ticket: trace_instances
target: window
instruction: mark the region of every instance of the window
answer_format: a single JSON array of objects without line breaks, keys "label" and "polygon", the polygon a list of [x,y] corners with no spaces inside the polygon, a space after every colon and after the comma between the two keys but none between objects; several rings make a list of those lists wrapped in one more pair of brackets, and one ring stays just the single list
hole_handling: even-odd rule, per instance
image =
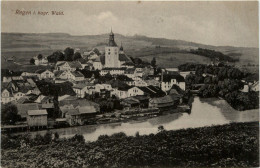
[{"label": "window", "polygon": [[110,52],[108,52],[108,55],[110,55]]}]

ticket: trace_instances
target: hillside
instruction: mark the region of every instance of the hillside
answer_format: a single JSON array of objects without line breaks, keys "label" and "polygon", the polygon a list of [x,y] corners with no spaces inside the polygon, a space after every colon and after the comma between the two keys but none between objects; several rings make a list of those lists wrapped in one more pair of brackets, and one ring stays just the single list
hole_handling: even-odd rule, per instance
[{"label": "hillside", "polygon": [[[157,57],[157,61],[160,65],[168,67],[174,66],[175,67],[184,61],[203,63],[208,63],[210,60],[204,57],[192,54],[191,53],[187,54],[190,49],[205,48],[219,51],[234,58],[238,58],[241,62],[237,63],[243,67],[250,65],[252,69],[252,64],[254,64],[253,68],[258,67],[258,48],[245,48],[241,47],[219,46],[213,46],[179,40],[174,40],[158,38],[152,38],[144,36],[134,35],[136,36],[124,36],[119,34],[115,34],[115,39],[118,45],[122,42],[126,54],[135,57],[143,57],[149,62],[153,57]],[[95,47],[102,51],[106,45],[108,40],[108,34],[97,35],[75,36],[63,33],[30,34],[20,33],[2,33],[2,67],[4,55],[6,57],[16,56],[16,62],[23,63],[28,63],[30,58],[40,53],[46,56],[57,50],[63,50],[67,47],[79,48],[83,51],[90,50]],[[174,65],[169,64],[169,61],[175,61]],[[160,46],[160,48],[156,48],[156,46]]]}]

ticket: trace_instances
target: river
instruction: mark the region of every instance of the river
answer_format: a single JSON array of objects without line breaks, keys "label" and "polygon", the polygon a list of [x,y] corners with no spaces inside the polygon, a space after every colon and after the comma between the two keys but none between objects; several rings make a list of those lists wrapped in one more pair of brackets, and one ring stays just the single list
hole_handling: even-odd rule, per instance
[{"label": "river", "polygon": [[[123,132],[127,135],[132,136],[137,132],[141,135],[153,133],[158,133],[158,126],[162,125],[166,130],[173,130],[199,127],[225,124],[233,122],[240,122],[259,121],[259,113],[258,109],[253,110],[241,111],[236,111],[224,100],[216,98],[203,98],[195,97],[192,105],[192,109],[190,114],[186,113],[177,113],[162,115],[157,117],[144,120],[140,121],[131,121],[120,123],[113,123],[97,125],[92,125],[73,127],[57,129],[53,129],[52,132],[58,132],[61,138],[66,137],[66,138],[71,137],[76,134],[82,134],[86,141],[93,141],[97,140],[100,135],[111,135],[119,132]],[[32,137],[38,133],[45,134],[46,130],[43,131],[31,132]]]}]

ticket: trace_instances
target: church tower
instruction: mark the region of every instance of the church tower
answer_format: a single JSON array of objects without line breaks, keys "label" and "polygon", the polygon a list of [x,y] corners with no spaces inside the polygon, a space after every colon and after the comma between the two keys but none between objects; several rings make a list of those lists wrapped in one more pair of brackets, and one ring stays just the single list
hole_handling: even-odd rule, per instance
[{"label": "church tower", "polygon": [[116,67],[120,67],[119,56],[119,49],[114,39],[114,35],[112,31],[112,28],[111,30],[111,34],[110,32],[108,45],[109,46],[105,47],[105,67],[109,67],[112,68]]}]

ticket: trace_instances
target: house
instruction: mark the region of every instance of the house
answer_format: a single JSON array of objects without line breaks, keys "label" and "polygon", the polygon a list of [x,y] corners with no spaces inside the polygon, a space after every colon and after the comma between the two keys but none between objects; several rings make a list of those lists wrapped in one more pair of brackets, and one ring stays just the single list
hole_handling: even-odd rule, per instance
[{"label": "house", "polygon": [[141,89],[144,93],[144,95],[145,95],[152,98],[155,97],[159,97],[164,96],[166,95],[164,91],[163,91],[158,87],[153,86],[149,85],[151,86],[139,87],[137,88]]},{"label": "house", "polygon": [[77,97],[84,98],[86,94],[92,95],[95,90],[95,85],[91,83],[81,83],[77,84],[72,87],[74,91],[75,92]]},{"label": "house", "polygon": [[247,82],[243,82],[243,88],[239,91],[243,92],[247,92],[245,93],[249,92],[249,86]]},{"label": "house", "polygon": [[140,87],[144,86],[148,86],[148,85],[145,81],[141,79],[142,80],[136,80],[134,81],[134,85]]},{"label": "house", "polygon": [[128,97],[140,95],[144,95],[144,92],[140,89],[137,87],[131,87],[133,88],[129,88],[127,91]]},{"label": "house", "polygon": [[84,125],[89,119],[94,118],[97,113],[97,109],[92,106],[85,106],[83,107],[76,108],[70,109],[62,109],[62,113],[64,114],[67,121],[71,126],[78,125]]},{"label": "house", "polygon": [[19,71],[15,72],[16,71],[12,71],[8,72],[8,74],[3,75],[3,82],[9,82],[15,80],[23,80],[22,75],[21,77],[22,72]]},{"label": "house", "polygon": [[44,97],[40,95],[38,98],[41,99],[41,105],[43,109],[50,109],[54,108],[54,106],[53,97],[49,96],[44,96]]},{"label": "house", "polygon": [[4,88],[3,90],[2,88],[1,95],[1,103],[4,104],[8,103],[15,100],[15,99],[12,89]]},{"label": "house", "polygon": [[141,95],[136,96],[130,97],[131,99],[137,101],[139,103],[139,107],[144,108],[148,108],[149,104],[149,98],[147,96]]},{"label": "house", "polygon": [[164,91],[169,91],[172,87],[173,84],[175,84],[179,86],[182,90],[186,90],[185,85],[186,87],[185,81],[183,77],[184,76],[182,76],[178,74],[177,75],[165,74],[166,75],[162,75],[161,84],[161,89]]},{"label": "house", "polygon": [[53,78],[54,77],[54,73],[49,70],[38,70],[34,73],[37,74],[37,75],[39,79],[44,79]]},{"label": "house", "polygon": [[103,66],[101,62],[100,57],[96,58],[93,62],[93,66],[95,70],[100,70],[104,67]]},{"label": "house", "polygon": [[21,76],[24,77],[34,77],[38,75],[34,72],[22,72]]},{"label": "house", "polygon": [[21,117],[22,118],[27,118],[27,114],[28,110],[39,110],[39,107],[37,103],[27,103],[23,104],[17,103],[19,104],[16,104],[18,112],[18,113]]},{"label": "house", "polygon": [[27,123],[29,127],[43,127],[47,128],[48,123],[47,122],[47,116],[48,114],[46,110],[28,110],[27,115]]},{"label": "house", "polygon": [[130,86],[132,86],[136,84],[133,82],[136,82],[132,79],[124,75],[120,75],[115,78],[125,83]]},{"label": "house", "polygon": [[156,80],[152,79],[148,79],[143,81],[149,86],[150,85],[158,87],[160,87],[160,82]]},{"label": "house", "polygon": [[121,75],[125,74],[125,72],[126,68],[122,67],[120,68],[103,68],[100,73],[101,76],[105,76],[108,72],[109,73],[113,76],[116,75]]},{"label": "house", "polygon": [[153,98],[149,100],[149,107],[154,108],[166,108],[173,107],[174,105],[173,99],[172,99],[170,95],[166,95],[168,96],[161,97]]},{"label": "house", "polygon": [[83,81],[84,79],[84,75],[79,71],[74,71],[72,72],[71,72],[73,76],[72,77],[74,78],[71,78],[75,81]]},{"label": "house", "polygon": [[58,61],[56,64],[56,70],[67,71],[75,71],[77,69],[83,69],[83,68],[80,62],[78,61],[67,62],[65,61]]},{"label": "house", "polygon": [[16,101],[23,97],[24,96],[33,93],[33,89],[34,91],[35,87],[30,86],[30,84],[26,82],[22,81],[13,81],[6,83],[2,83],[2,93],[1,102],[4,104],[12,101]]},{"label": "house", "polygon": [[134,79],[132,78],[136,77],[135,73],[135,71],[136,73],[135,68],[129,68],[125,70],[125,75],[128,77]]},{"label": "house", "polygon": [[84,122],[93,117],[100,111],[100,108],[98,104],[91,101],[85,100],[87,99],[68,98],[61,101],[60,102],[60,109],[62,112],[62,117],[65,117],[70,125],[80,125],[84,124]]},{"label": "house", "polygon": [[166,93],[170,94],[168,95],[173,94],[183,95],[185,91],[181,89],[178,85],[174,84],[171,89]]},{"label": "house", "polygon": [[132,88],[132,87],[121,81],[117,79],[118,80],[112,80],[109,82],[111,85],[111,86],[113,89],[111,93],[111,97],[113,95],[121,99],[129,97],[128,96],[128,89]]},{"label": "house", "polygon": [[185,79],[187,75],[191,74],[195,74],[195,71],[182,71],[181,70],[180,75],[184,77],[184,79]]},{"label": "house", "polygon": [[87,60],[83,58],[80,58],[78,61],[81,63],[82,69],[86,69],[89,68],[89,64]]},{"label": "house", "polygon": [[36,57],[33,58],[35,62],[33,63],[36,65],[47,65],[48,63],[48,61],[46,57],[41,58],[43,59],[38,59],[37,55]]},{"label": "house", "polygon": [[139,107],[139,105],[140,105],[138,101],[136,100],[131,99],[131,97],[127,98],[126,98],[122,100],[121,104],[125,107],[131,107],[129,108]]},{"label": "house", "polygon": [[55,75],[57,79],[67,80],[74,81],[80,81],[84,80],[84,75],[79,71],[71,71],[65,70],[67,71],[57,71],[56,70]]},{"label": "house", "polygon": [[135,76],[142,77],[143,77],[143,72],[142,68],[136,68],[135,71]]}]

